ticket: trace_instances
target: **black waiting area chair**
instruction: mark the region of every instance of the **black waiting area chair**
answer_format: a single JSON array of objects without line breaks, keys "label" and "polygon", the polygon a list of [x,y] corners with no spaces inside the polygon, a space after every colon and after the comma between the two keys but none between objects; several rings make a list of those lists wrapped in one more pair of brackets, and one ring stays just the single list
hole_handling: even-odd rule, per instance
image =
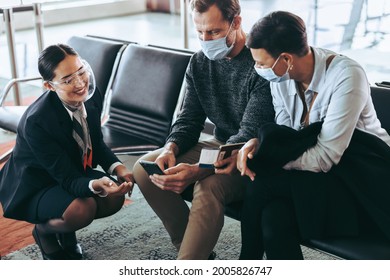
[{"label": "black waiting area chair", "polygon": [[[104,95],[106,101],[102,104],[103,114],[108,113],[107,121],[103,118],[102,130],[104,139],[110,148],[116,153],[136,154],[137,155],[162,147],[169,132],[177,107],[180,103],[180,98],[184,83],[184,77],[192,52],[185,50],[174,49],[155,46],[141,46],[134,42],[118,40],[90,35],[80,37],[75,35],[66,42],[75,49],[91,66],[95,75],[99,92]],[[0,106],[0,128],[10,131],[16,132],[19,121],[27,106]],[[22,82],[27,79],[11,81],[6,93],[0,96],[0,102],[4,101],[13,83]],[[2,162],[6,160],[12,151],[1,157]]]},{"label": "black waiting area chair", "polygon": [[108,103],[108,120],[102,126],[102,132],[106,144],[117,154],[121,153],[139,155],[163,146],[170,129],[182,88],[186,69],[191,56],[191,52],[131,44],[123,52],[112,87],[111,97]]},{"label": "black waiting area chair", "polygon": [[95,38],[84,36],[73,36],[66,42],[77,51],[79,55],[89,63],[94,73],[96,81],[96,85],[99,91],[103,96],[107,96],[107,94],[110,90],[115,74],[117,68],[122,54],[127,45],[123,43],[101,38]]},{"label": "black waiting area chair", "polygon": [[39,80],[42,78],[38,77],[29,77],[27,78],[15,78],[10,80],[6,85],[0,94],[0,128],[8,131],[16,133],[19,122],[21,117],[27,108],[27,106],[17,105],[5,105],[5,101],[9,93],[15,84]]}]

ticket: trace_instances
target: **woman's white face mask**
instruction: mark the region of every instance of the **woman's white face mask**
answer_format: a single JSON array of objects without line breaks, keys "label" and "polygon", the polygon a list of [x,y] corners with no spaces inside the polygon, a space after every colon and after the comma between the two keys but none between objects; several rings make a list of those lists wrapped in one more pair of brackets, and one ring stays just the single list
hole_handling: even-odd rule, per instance
[{"label": "woman's white face mask", "polygon": [[273,69],[279,60],[280,58],[280,54],[279,56],[272,66],[271,68],[261,68],[254,66],[255,70],[258,74],[259,75],[265,79],[271,82],[275,82],[277,83],[285,81],[290,79],[289,71],[291,68],[289,64],[286,71],[282,76],[280,76],[276,75]]},{"label": "woman's white face mask", "polygon": [[234,46],[235,42],[234,41],[230,47],[227,46],[227,42],[226,41],[231,29],[233,22],[232,20],[232,22],[226,36],[221,38],[206,41],[199,39],[200,44],[203,52],[210,60],[217,60],[225,58],[230,52]]}]

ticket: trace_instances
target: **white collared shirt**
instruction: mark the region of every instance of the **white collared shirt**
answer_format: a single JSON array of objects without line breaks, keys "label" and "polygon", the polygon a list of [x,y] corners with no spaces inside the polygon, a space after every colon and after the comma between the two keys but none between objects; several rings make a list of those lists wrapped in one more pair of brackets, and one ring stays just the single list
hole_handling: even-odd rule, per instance
[{"label": "white collared shirt", "polygon": [[[338,163],[350,142],[355,128],[373,134],[380,138],[390,146],[390,135],[382,128],[375,111],[370,94],[370,86],[363,68],[353,60],[341,55],[336,55],[326,71],[326,59],[335,53],[328,50],[312,47],[315,61],[312,80],[305,93],[306,106],[309,108],[314,92],[318,93],[309,115],[309,123],[324,121],[317,144],[303,153],[299,158],[286,164],[283,168],[321,172],[328,172],[333,165]],[[297,91],[294,79],[279,83],[270,83],[275,111],[275,120],[277,124],[284,125],[300,130],[303,105]]]}]

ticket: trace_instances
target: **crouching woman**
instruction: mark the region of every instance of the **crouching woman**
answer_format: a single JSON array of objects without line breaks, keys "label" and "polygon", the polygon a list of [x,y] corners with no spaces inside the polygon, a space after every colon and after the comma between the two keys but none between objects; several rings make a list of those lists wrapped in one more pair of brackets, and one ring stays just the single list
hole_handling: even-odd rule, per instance
[{"label": "crouching woman", "polygon": [[[38,61],[38,68],[47,89],[27,110],[22,117],[18,127],[16,142],[12,155],[0,173],[0,199],[5,217],[29,222],[35,224],[32,234],[41,251],[43,259],[82,259],[82,249],[76,238],[75,232],[91,223],[94,219],[109,216],[120,210],[124,201],[124,195],[133,189],[133,175],[118,159],[104,143],[100,127],[100,117],[102,105],[102,97],[96,88],[93,73],[87,62],[82,60],[73,48],[63,44],[49,46],[41,52]],[[94,169],[97,165],[101,166],[107,173]],[[117,175],[117,181],[113,177],[109,175]]]}]

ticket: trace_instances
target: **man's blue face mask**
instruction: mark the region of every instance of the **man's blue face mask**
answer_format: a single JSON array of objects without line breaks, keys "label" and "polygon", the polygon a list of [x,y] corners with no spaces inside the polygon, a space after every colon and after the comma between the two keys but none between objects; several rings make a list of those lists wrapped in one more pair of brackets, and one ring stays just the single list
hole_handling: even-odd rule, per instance
[{"label": "man's blue face mask", "polygon": [[233,22],[233,20],[225,37],[224,37],[212,40],[206,41],[199,39],[202,50],[205,55],[211,60],[217,60],[225,58],[230,52],[234,46],[235,41],[230,47],[227,46],[227,42],[226,41],[227,37],[230,32]]},{"label": "man's blue face mask", "polygon": [[259,75],[265,79],[271,82],[275,82],[277,83],[285,81],[290,79],[289,72],[290,68],[291,68],[289,64],[284,75],[280,76],[276,75],[273,69],[279,60],[280,58],[280,56],[279,56],[271,68],[261,68],[254,66],[255,70],[258,74]]}]

